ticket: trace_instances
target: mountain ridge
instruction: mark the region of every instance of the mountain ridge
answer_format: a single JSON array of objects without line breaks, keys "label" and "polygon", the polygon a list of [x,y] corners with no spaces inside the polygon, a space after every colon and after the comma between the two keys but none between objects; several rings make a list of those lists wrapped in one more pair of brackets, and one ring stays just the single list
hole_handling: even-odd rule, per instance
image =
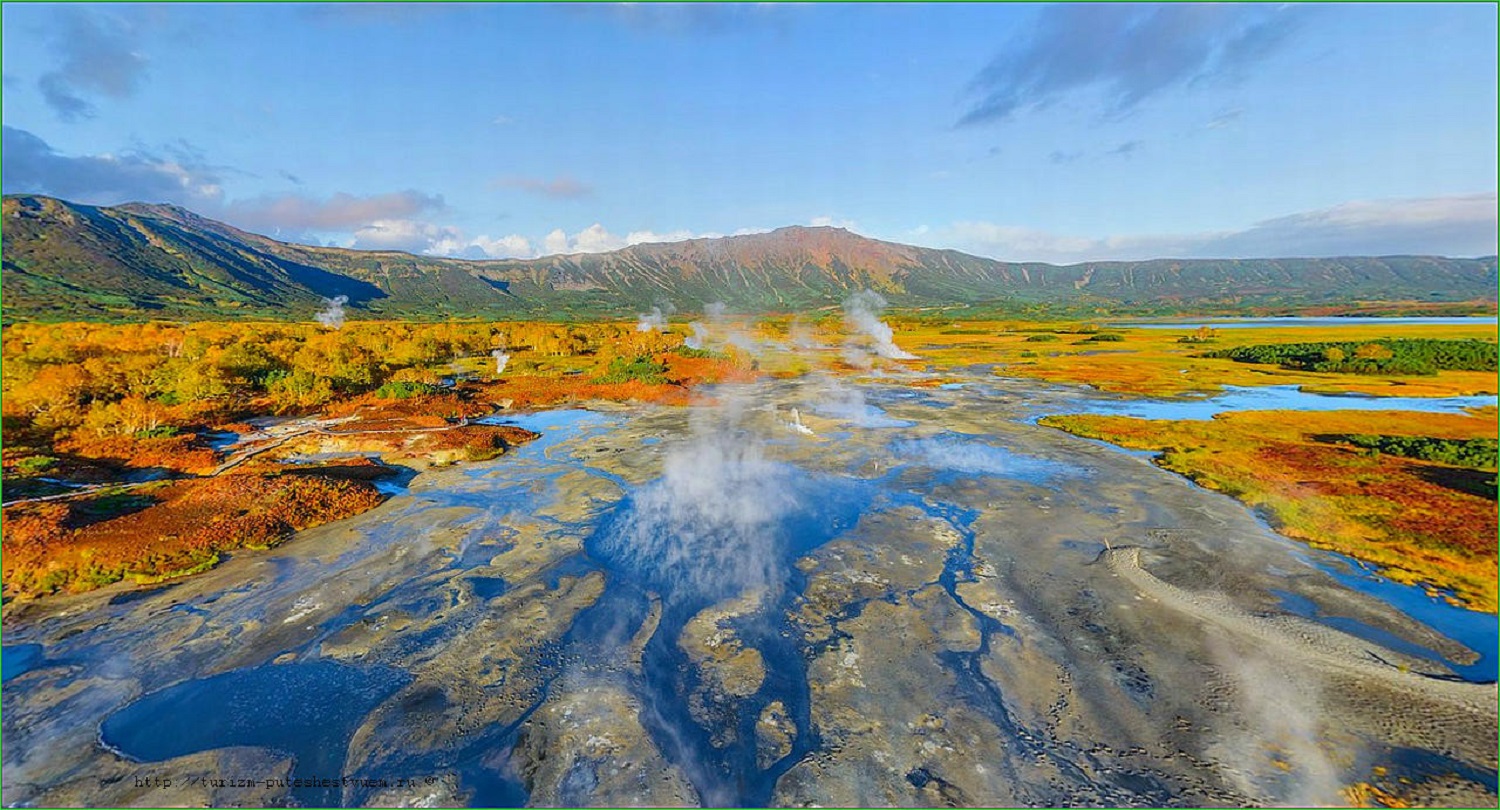
[{"label": "mountain ridge", "polygon": [[5,319],[220,317],[307,318],[333,296],[348,295],[350,310],[372,317],[591,317],[629,314],[667,301],[690,310],[718,301],[744,312],[794,312],[831,306],[858,289],[874,289],[898,306],[976,305],[985,302],[1130,310],[1196,305],[1309,305],[1353,301],[1494,301],[1497,259],[1414,256],[1248,259],[1169,259],[1077,263],[1005,262],[958,252],[882,241],[830,226],[789,226],[758,234],[634,244],[612,252],[560,254],[532,259],[461,259],[297,244],[243,230],[175,205],[140,203],[90,207],[36,194],[4,197],[3,242]]}]

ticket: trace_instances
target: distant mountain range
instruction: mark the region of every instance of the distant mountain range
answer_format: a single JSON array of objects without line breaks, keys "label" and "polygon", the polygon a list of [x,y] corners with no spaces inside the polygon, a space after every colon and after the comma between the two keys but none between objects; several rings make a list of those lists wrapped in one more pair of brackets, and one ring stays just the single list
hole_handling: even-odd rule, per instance
[{"label": "distant mountain range", "polygon": [[665,301],[690,312],[716,301],[742,312],[800,312],[838,304],[852,292],[869,287],[902,307],[969,305],[970,309],[1085,308],[1134,313],[1232,307],[1297,307],[1365,301],[1495,301],[1497,285],[1497,258],[1460,259],[1429,256],[1347,257],[1313,259],[1167,260],[1075,264],[1008,263],[961,253],[879,241],[830,227],[789,227],[762,234],[632,246],[608,253],[478,261],[291,244],[246,232],[175,206],[134,203],[110,207],[87,206],[35,195],[14,195],[3,201],[3,312],[6,322],[37,319],[248,318],[307,319],[328,299],[343,294],[354,317],[437,317],[553,318],[631,315]]}]

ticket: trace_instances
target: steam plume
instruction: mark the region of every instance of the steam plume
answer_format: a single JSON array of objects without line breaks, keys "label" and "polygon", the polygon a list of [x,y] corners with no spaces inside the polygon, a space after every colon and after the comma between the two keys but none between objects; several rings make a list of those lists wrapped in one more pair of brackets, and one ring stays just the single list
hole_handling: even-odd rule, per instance
[{"label": "steam plume", "polygon": [[316,315],[316,319],[321,325],[334,329],[341,329],[345,322],[344,305],[348,303],[349,299],[348,295],[339,295],[330,299],[325,299],[326,309]]},{"label": "steam plume", "polygon": [[[1222,761],[1239,764],[1229,769],[1230,775],[1248,795],[1268,804],[1290,806],[1328,806],[1342,803],[1339,791],[1343,781],[1339,767],[1332,762],[1321,741],[1323,717],[1316,683],[1307,677],[1296,677],[1263,657],[1233,648],[1225,642],[1217,639],[1209,645],[1216,659],[1236,684],[1241,712],[1240,718],[1214,746]],[[1264,779],[1263,774],[1273,774],[1275,779]]]},{"label": "steam plume", "polygon": [[[727,306],[721,302],[712,302],[704,306],[703,311],[709,323],[705,325],[704,321],[693,321],[689,325],[693,333],[685,339],[684,344],[689,349],[699,350],[708,349],[711,335],[709,325],[719,326],[727,310]],[[735,345],[735,335],[731,334],[729,341]]]},{"label": "steam plume", "polygon": [[504,373],[506,367],[511,356],[502,349],[497,348],[490,353],[495,360],[496,364],[495,374],[498,376]]},{"label": "steam plume", "polygon": [[824,378],[815,408],[820,415],[843,420],[857,427],[876,428],[908,427],[914,423],[890,417],[883,409],[868,403],[862,389],[845,385],[835,378]]},{"label": "steam plume", "polygon": [[[893,343],[893,330],[878,317],[888,303],[878,294],[868,289],[850,296],[844,303],[845,321],[847,327],[867,337],[875,354],[886,359],[905,360],[916,359],[914,355],[904,351]],[[855,365],[869,365],[866,363]]]},{"label": "steam plume", "polygon": [[641,332],[658,331],[665,331],[668,324],[668,319],[677,309],[669,302],[659,302],[652,308],[650,313],[640,314],[636,329]]},{"label": "steam plume", "polygon": [[813,430],[802,423],[799,409],[791,408],[791,421],[786,425],[793,430],[804,435],[813,435]]},{"label": "steam plume", "polygon": [[778,528],[789,515],[805,508],[795,469],[765,458],[761,440],[741,424],[741,407],[731,402],[722,410],[702,412],[694,419],[692,440],[674,449],[665,460],[663,476],[635,494],[631,510],[609,539],[615,553],[634,566],[668,582],[663,597],[672,600],[712,600],[754,588],[777,588],[781,584],[778,570],[784,549]]}]

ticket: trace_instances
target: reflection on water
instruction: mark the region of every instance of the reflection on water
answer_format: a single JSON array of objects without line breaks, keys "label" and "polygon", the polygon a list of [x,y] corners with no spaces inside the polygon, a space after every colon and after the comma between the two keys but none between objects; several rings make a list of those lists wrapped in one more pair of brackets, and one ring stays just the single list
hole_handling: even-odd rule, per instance
[{"label": "reflection on water", "polygon": [[45,662],[44,648],[39,644],[14,644],[0,647],[0,681],[9,681],[14,678],[34,669]]},{"label": "reflection on water", "polygon": [[792,465],[743,459],[716,467],[714,476],[703,476],[691,469],[657,480],[628,497],[619,511],[606,520],[588,544],[592,555],[670,600],[702,605],[754,589],[780,587],[793,559],[854,525],[873,497],[873,486],[856,480],[809,475]]},{"label": "reflection on water", "polygon": [[1451,669],[1467,680],[1494,683],[1497,679],[1497,647],[1500,643],[1500,617],[1493,613],[1484,613],[1455,606],[1440,594],[1432,594],[1419,585],[1408,585],[1396,582],[1377,574],[1373,566],[1334,552],[1319,551],[1309,557],[1312,563],[1347,587],[1375,597],[1480,655],[1478,660],[1470,664],[1446,662]]},{"label": "reflection on water", "polygon": [[1077,400],[1065,407],[1065,412],[1124,416],[1166,420],[1207,420],[1220,413],[1235,411],[1270,410],[1331,411],[1342,410],[1382,411],[1393,410],[1445,413],[1461,412],[1466,409],[1497,405],[1497,398],[1493,396],[1417,397],[1385,397],[1319,394],[1302,391],[1295,385],[1252,387],[1225,386],[1224,393],[1201,399],[1099,399]]},{"label": "reflection on water", "polygon": [[[649,710],[640,717],[657,747],[684,770],[700,795],[713,804],[757,806],[768,804],[777,779],[816,743],[808,718],[808,688],[802,651],[786,628],[784,617],[801,583],[793,563],[798,556],[851,528],[869,507],[875,486],[850,479],[809,475],[792,465],[767,461],[754,452],[730,452],[713,474],[701,478],[694,464],[668,465],[667,475],[629,495],[586,544],[590,558],[602,564],[611,584],[602,601],[575,622],[571,643],[597,658],[607,659],[642,626],[649,593],[661,596],[663,612],[642,656],[641,699]],[[742,595],[756,599],[755,607],[732,625],[740,641],[760,653],[767,679],[754,694],[742,700],[728,721],[738,727],[731,744],[713,744],[721,730],[702,726],[689,699],[702,686],[700,674],[677,643],[687,623],[703,608]],[[758,764],[754,722],[767,705],[780,701],[799,730],[791,751],[774,763]]]},{"label": "reflection on water", "polygon": [[[366,715],[410,679],[398,670],[379,667],[354,667],[330,661],[316,661],[304,664],[270,665],[189,680],[139,699],[105,720],[100,729],[100,742],[126,757],[139,762],[157,762],[188,754],[236,745],[265,747],[296,757],[293,778],[338,780],[342,775],[348,742]],[[310,806],[340,805],[341,787],[298,787],[292,793]]]},{"label": "reflection on water", "polygon": [[1075,468],[1028,456],[972,438],[948,433],[934,437],[912,440],[901,440],[891,443],[890,448],[895,457],[904,462],[928,468],[937,475],[933,481],[946,482],[957,476],[968,475],[1001,476],[1012,479],[1038,483],[1054,475],[1079,471]]},{"label": "reflection on water", "polygon": [[475,419],[475,423],[484,424],[517,426],[523,429],[545,434],[568,430],[583,426],[598,424],[606,420],[605,416],[594,411],[574,408],[532,412],[507,413]]},{"label": "reflection on water", "polygon": [[1272,590],[1273,594],[1280,600],[1280,607],[1288,613],[1331,627],[1353,636],[1417,658],[1422,658],[1456,667],[1461,666],[1426,647],[1409,641],[1387,631],[1348,617],[1324,614],[1314,601],[1301,595],[1281,590]]},{"label": "reflection on water", "polygon": [[509,590],[509,585],[503,577],[495,577],[475,576],[467,579],[471,586],[475,596],[482,599],[489,599],[503,594]]},{"label": "reflection on water", "polygon": [[881,408],[868,402],[865,392],[859,388],[834,385],[829,387],[825,393],[821,394],[813,409],[819,415],[843,421],[857,427],[868,428],[888,428],[911,427],[916,423],[891,417]]}]

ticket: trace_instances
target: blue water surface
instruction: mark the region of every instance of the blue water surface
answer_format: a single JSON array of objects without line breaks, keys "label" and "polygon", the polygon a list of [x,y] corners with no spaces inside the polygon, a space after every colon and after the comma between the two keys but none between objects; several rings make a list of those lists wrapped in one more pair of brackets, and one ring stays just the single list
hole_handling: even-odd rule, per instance
[{"label": "blue water surface", "polygon": [[1351,410],[1372,411],[1392,410],[1449,413],[1498,404],[1495,396],[1417,397],[1380,397],[1350,394],[1341,395],[1310,393],[1292,385],[1249,387],[1225,386],[1222,394],[1196,399],[1096,399],[1075,401],[1064,412],[1127,416],[1165,420],[1205,420],[1223,412],[1275,410],[1325,411]]}]

